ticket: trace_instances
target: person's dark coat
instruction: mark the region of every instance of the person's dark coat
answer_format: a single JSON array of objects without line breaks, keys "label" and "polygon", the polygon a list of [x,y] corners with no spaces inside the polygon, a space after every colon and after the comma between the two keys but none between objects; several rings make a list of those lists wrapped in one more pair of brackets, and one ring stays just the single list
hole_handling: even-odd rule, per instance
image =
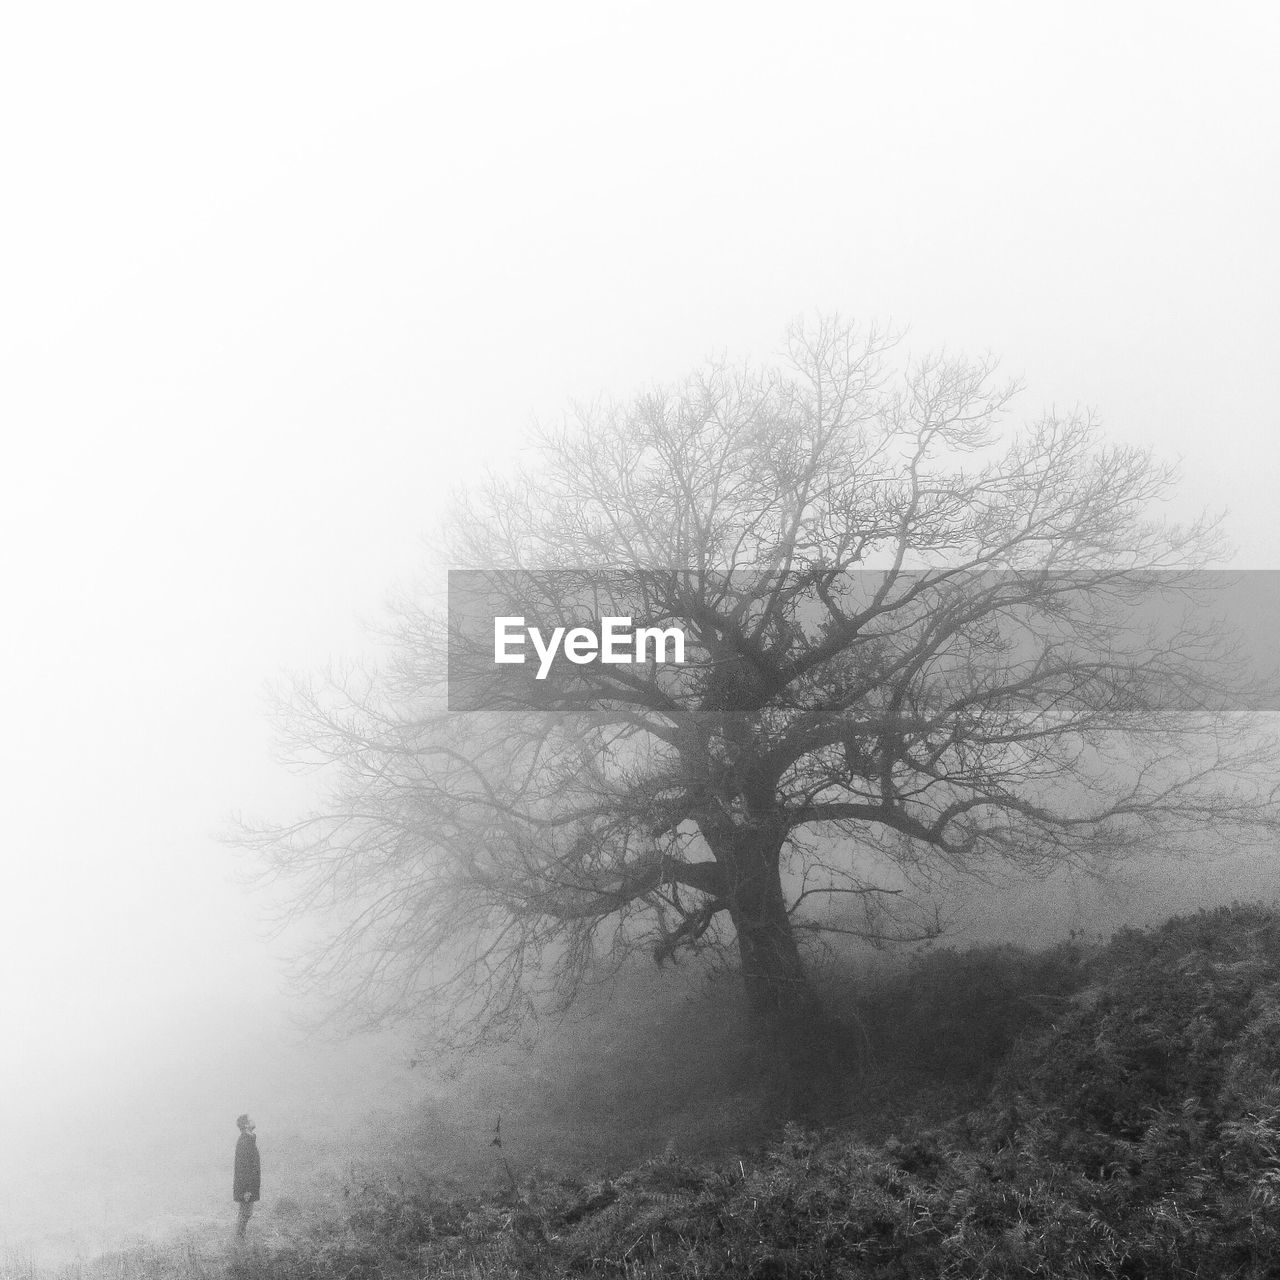
[{"label": "person's dark coat", "polygon": [[236,1144],[234,1166],[233,1199],[238,1202],[243,1202],[244,1194],[249,1193],[251,1203],[260,1200],[261,1165],[256,1136],[248,1132],[242,1132]]}]

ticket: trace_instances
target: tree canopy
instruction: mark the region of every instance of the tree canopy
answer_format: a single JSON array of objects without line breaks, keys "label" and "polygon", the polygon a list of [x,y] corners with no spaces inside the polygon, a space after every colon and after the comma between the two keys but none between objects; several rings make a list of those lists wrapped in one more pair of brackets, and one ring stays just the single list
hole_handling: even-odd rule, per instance
[{"label": "tree canopy", "polygon": [[829,1021],[811,981],[801,939],[824,928],[882,939],[930,932],[892,892],[914,868],[943,865],[963,871],[1005,862],[1041,870],[1172,842],[1198,828],[1272,830],[1276,742],[1248,708],[1257,691],[1212,603],[1210,567],[1223,552],[1216,518],[1173,524],[1157,512],[1176,478],[1146,450],[1107,444],[1090,415],[1048,413],[1019,428],[1006,422],[1017,388],[997,380],[993,362],[938,356],[897,364],[894,335],[829,319],[790,329],[782,359],[767,367],[714,361],[675,386],[579,410],[535,438],[531,465],[470,487],[443,521],[442,558],[481,577],[496,611],[588,622],[616,612],[648,625],[682,624],[690,644],[685,664],[576,665],[567,676],[487,686],[460,711],[443,702],[450,619],[430,602],[405,600],[396,609],[396,662],[359,680],[298,682],[283,719],[293,744],[332,767],[325,803],[296,822],[244,830],[303,905],[336,904],[340,918],[315,968],[369,1017],[442,1011],[473,1028],[512,1025],[547,990],[569,999],[587,974],[642,947],[663,963],[687,949],[718,947],[736,957],[759,1042],[794,1069]]}]

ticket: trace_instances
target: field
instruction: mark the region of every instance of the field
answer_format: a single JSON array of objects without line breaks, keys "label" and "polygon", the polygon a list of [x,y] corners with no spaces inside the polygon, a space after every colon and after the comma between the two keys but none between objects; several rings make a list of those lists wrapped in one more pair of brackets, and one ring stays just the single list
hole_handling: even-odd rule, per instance
[{"label": "field", "polygon": [[[307,1202],[267,1198],[243,1247],[211,1228],[43,1271],[18,1256],[0,1266],[0,1277],[132,1280],[166,1276],[276,1280],[603,1275],[622,1277],[1269,1276],[1280,1251],[1280,913],[1254,904],[1177,917],[1152,930],[1125,930],[1105,944],[1077,939],[1041,953],[1006,946],[935,952],[844,995],[865,1047],[846,1111],[818,1128],[772,1124],[746,1075],[713,1107],[707,1071],[742,1048],[724,1031],[698,1039],[691,1010],[684,1052],[615,1079],[618,1105],[610,1118],[598,1097],[579,1098],[580,1114],[598,1113],[603,1133],[534,1160],[533,1125],[576,1127],[566,1107],[576,1080],[601,1074],[602,1060],[583,1060],[530,1115],[504,1114],[502,1147],[477,1136],[471,1166],[426,1160],[426,1130],[380,1164],[350,1169],[330,1196]],[[659,1111],[669,1137],[661,1152],[631,1162],[606,1156],[646,1107]],[[667,1079],[667,1101],[629,1085]],[[621,1071],[625,1046],[616,1041],[598,1050]]]}]

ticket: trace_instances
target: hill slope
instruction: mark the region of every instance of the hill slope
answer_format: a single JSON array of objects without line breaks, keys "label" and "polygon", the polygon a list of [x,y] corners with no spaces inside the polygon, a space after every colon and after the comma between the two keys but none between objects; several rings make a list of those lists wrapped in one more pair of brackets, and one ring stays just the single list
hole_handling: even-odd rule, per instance
[{"label": "hill slope", "polygon": [[[565,1275],[753,1277],[1271,1277],[1280,1256],[1280,913],[1251,905],[1180,917],[1150,931],[1129,931],[1088,952],[1073,946],[1037,955],[1005,949],[935,956],[863,999],[859,1012],[874,1052],[851,1115],[822,1132],[789,1127],[749,1153],[697,1162],[669,1154],[603,1180],[532,1174],[485,1195],[447,1196],[428,1178],[373,1179],[347,1188],[343,1212],[318,1223],[279,1224],[270,1240],[231,1259],[240,1278]],[[893,1113],[896,1132],[886,1133],[885,1107]]]}]

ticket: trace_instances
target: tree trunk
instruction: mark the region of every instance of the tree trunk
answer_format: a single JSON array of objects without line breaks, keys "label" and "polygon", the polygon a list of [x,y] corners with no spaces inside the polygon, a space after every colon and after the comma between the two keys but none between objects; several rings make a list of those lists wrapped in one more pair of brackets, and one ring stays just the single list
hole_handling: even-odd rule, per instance
[{"label": "tree trunk", "polygon": [[826,1010],[803,964],[783,895],[780,872],[780,844],[756,833],[742,834],[733,841],[732,856],[727,859],[730,883],[729,910],[736,930],[747,1008],[762,1055],[774,1104],[787,1114],[815,1116],[840,1104],[849,1070],[846,1039]]}]

